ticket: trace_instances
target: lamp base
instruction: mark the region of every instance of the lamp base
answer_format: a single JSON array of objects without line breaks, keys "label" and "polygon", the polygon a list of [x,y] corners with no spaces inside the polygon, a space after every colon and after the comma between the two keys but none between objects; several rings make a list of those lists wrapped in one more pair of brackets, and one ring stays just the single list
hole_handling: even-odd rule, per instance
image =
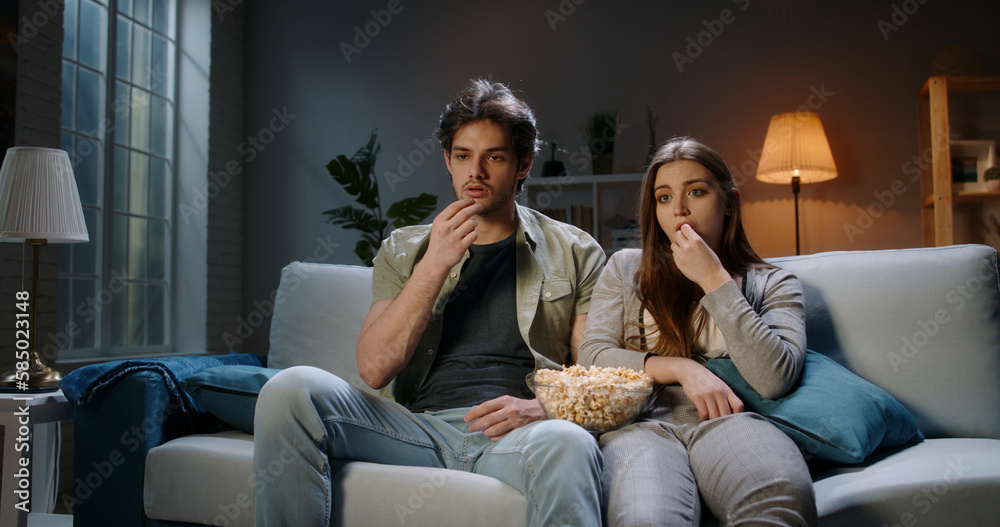
[{"label": "lamp base", "polygon": [[27,370],[27,379],[17,377],[18,371],[11,371],[0,376],[0,392],[7,393],[41,393],[59,390],[58,382],[63,378],[61,373],[36,361],[31,361],[31,365]]}]

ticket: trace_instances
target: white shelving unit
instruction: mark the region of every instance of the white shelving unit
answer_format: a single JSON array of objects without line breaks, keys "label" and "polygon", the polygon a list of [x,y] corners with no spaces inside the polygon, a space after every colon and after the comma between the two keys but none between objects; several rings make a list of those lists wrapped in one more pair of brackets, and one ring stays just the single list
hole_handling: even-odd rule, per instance
[{"label": "white shelving unit", "polygon": [[632,220],[637,219],[637,205],[640,186],[643,174],[585,175],[567,175],[555,177],[532,177],[526,181],[524,191],[518,198],[519,203],[543,212],[554,209],[565,211],[565,222],[570,223],[579,223],[578,219],[573,218],[573,212],[589,208],[590,228],[580,225],[594,236],[607,252],[611,252],[611,237],[610,228],[605,224],[609,219],[619,216]]}]

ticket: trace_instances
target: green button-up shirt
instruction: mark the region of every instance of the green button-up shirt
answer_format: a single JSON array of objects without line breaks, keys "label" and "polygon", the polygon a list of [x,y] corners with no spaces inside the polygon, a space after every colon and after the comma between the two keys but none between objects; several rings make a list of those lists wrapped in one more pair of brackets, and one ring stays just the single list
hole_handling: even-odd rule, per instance
[{"label": "green button-up shirt", "polygon": [[[535,358],[536,368],[557,368],[570,362],[570,333],[572,317],[588,313],[592,291],[603,268],[605,255],[601,247],[589,234],[573,226],[553,220],[534,210],[518,205],[516,212],[518,225],[515,237],[517,272],[516,285],[517,319],[520,332]],[[383,243],[374,261],[373,286],[373,302],[396,298],[409,278],[416,264],[427,250],[430,234],[430,224],[396,229]],[[457,283],[464,264],[469,255],[467,250],[465,256],[450,272],[435,302],[425,331],[410,362],[396,377],[388,389],[397,402],[405,404],[425,379],[439,350],[444,310]]]}]

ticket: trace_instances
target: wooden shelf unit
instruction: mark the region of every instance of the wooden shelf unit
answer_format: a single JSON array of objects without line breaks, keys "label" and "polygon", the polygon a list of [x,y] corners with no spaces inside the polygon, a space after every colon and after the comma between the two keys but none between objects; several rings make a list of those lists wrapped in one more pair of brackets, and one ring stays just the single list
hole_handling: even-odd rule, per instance
[{"label": "wooden shelf unit", "polygon": [[[605,222],[616,215],[635,220],[640,184],[644,174],[635,174],[583,175],[567,175],[556,177],[533,177],[526,180],[524,191],[518,199],[519,203],[540,211],[551,208],[568,208],[578,204],[592,209],[592,225],[588,230],[607,252],[611,253],[611,233]],[[573,218],[567,218],[569,224]]]},{"label": "wooden shelf unit", "polygon": [[948,103],[948,95],[1000,91],[1000,76],[933,76],[928,79],[918,94],[919,150],[922,159],[925,152],[931,152],[931,162],[928,168],[921,162],[922,241],[924,246],[942,246],[954,244],[953,217],[953,206],[957,204],[1000,200],[1000,192],[954,192],[952,182],[950,130]]}]

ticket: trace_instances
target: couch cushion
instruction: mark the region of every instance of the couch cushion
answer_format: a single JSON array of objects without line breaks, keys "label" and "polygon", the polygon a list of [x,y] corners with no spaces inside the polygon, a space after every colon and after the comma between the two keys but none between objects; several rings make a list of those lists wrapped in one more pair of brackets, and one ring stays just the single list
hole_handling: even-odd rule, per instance
[{"label": "couch cushion", "polygon": [[355,352],[361,325],[370,308],[372,296],[372,268],[349,265],[294,262],[283,268],[275,300],[275,305],[270,328],[270,347],[267,366],[281,369],[296,365],[307,365],[321,368],[335,374],[359,388],[370,393],[378,393],[363,382],[357,372]]},{"label": "couch cushion", "polygon": [[254,496],[251,484],[253,449],[253,436],[237,431],[228,431],[215,434],[191,435],[178,438],[150,450],[146,457],[143,487],[143,507],[148,518],[217,526],[254,527]]},{"label": "couch cushion", "polygon": [[261,388],[271,377],[282,370],[257,366],[230,365],[208,368],[188,377],[181,381],[181,385],[187,393],[213,415],[227,424],[244,432],[252,434],[256,401]]},{"label": "couch cushion", "polygon": [[[477,474],[445,469],[393,466],[361,462],[341,463],[338,476],[333,479],[342,481],[334,496],[334,509],[342,514],[344,525],[396,525],[437,527],[441,525],[524,526],[526,514],[525,500],[521,493],[496,479]],[[151,449],[146,459],[144,491],[144,509],[149,518],[220,526],[250,527],[254,525],[254,486],[266,485],[266,478],[252,479],[253,436],[236,431],[215,434],[185,436]]]},{"label": "couch cushion", "polygon": [[465,525],[505,527],[525,526],[526,500],[520,492],[496,479],[473,473],[452,470],[394,466],[359,462],[344,463],[341,470],[342,492],[339,503],[335,500],[334,510],[343,509],[343,525],[404,525],[408,527],[439,527],[443,525]]},{"label": "couch cushion", "polygon": [[785,396],[775,400],[768,399],[758,394],[742,376],[730,358],[709,360],[706,366],[729,385],[749,409],[762,415],[791,437],[808,458],[814,457],[842,463],[859,463],[877,449],[890,448],[924,440],[912,415],[888,393],[851,372],[824,355],[808,350],[802,375],[796,388]]},{"label": "couch cushion", "polygon": [[1000,288],[997,271],[997,252],[981,244],[932,248],[873,251],[835,252],[768,260],[796,274],[804,285],[807,314],[807,335],[809,348],[830,356],[864,378],[892,394],[913,414],[926,437],[965,437],[1000,438],[1000,329]]},{"label": "couch cushion", "polygon": [[989,439],[930,439],[899,451],[874,454],[863,466],[843,466],[814,472],[817,508],[823,527],[856,527],[864,525],[995,525],[1000,513],[1000,502],[995,498],[1000,484],[1000,441]]}]

